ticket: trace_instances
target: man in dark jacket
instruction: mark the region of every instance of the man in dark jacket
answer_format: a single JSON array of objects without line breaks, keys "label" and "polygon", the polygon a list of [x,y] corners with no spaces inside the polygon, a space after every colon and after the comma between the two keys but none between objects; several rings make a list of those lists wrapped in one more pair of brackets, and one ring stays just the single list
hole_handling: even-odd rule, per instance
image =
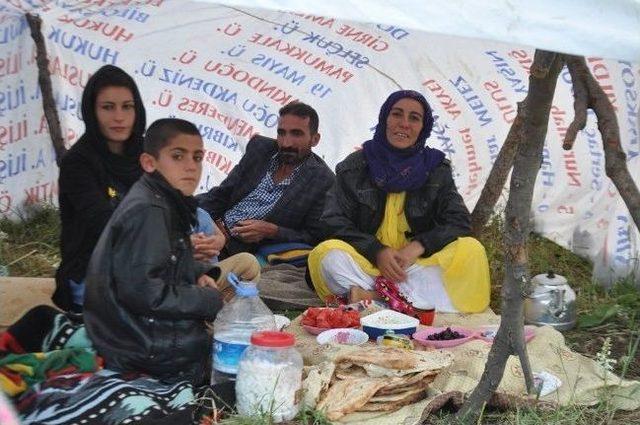
[{"label": "man in dark jacket", "polygon": [[298,102],[293,102],[280,109],[279,114],[277,140],[256,136],[249,141],[245,155],[221,184],[198,197],[201,207],[208,212],[227,236],[227,240],[223,255],[231,255],[242,251],[255,252],[260,245],[284,242],[297,242],[313,245],[321,241],[324,235],[319,220],[323,210],[326,193],[334,181],[334,174],[320,157],[313,153],[312,149],[320,140],[317,112],[311,106]]},{"label": "man in dark jacket", "polygon": [[196,202],[192,195],[199,181],[202,169],[203,143],[197,128],[189,122],[177,119],[164,119],[155,122],[147,130],[141,162],[145,173],[129,192],[112,216],[100,238],[91,258],[87,272],[84,316],[87,332],[98,352],[104,358],[106,367],[114,370],[144,372],[165,380],[188,379],[201,384],[206,377],[207,364],[211,351],[211,344],[204,322],[213,320],[224,303],[214,279],[219,276],[220,269],[208,263],[199,263],[194,260],[189,236],[196,221]]}]

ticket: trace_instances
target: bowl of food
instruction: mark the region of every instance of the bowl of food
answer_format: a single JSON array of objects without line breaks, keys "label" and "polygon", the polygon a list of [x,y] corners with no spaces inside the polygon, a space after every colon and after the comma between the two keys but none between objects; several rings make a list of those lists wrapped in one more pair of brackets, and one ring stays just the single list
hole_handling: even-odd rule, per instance
[{"label": "bowl of food", "polygon": [[413,334],[413,337],[416,342],[424,346],[436,348],[446,348],[456,346],[464,343],[474,338],[476,335],[475,331],[466,328],[458,327],[433,327],[419,331]]},{"label": "bowl of food", "polygon": [[315,307],[311,307],[303,313],[301,321],[302,327],[308,332],[314,335],[317,335],[329,329],[340,328],[356,328],[360,327],[360,316],[358,311],[343,308]]},{"label": "bowl of food", "polygon": [[361,345],[367,342],[369,339],[368,335],[364,332],[358,329],[350,328],[337,328],[324,331],[315,338],[320,345],[330,343],[334,344],[351,345]]},{"label": "bowl of food", "polygon": [[368,334],[370,339],[375,339],[379,336],[383,335],[388,331],[392,331],[396,334],[401,334],[410,335],[415,332],[419,323],[419,320],[413,317],[391,310],[382,310],[362,318],[361,320],[362,330]]}]

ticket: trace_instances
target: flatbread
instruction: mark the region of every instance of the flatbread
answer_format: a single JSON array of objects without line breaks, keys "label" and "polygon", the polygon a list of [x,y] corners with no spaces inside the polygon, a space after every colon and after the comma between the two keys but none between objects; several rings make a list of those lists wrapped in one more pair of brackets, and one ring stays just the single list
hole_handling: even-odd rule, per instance
[{"label": "flatbread", "polygon": [[369,377],[368,376],[365,370],[360,366],[353,365],[346,369],[336,369],[335,373],[335,377],[338,379],[359,378]]},{"label": "flatbread", "polygon": [[426,398],[427,395],[426,391],[423,389],[419,391],[414,393],[413,393],[402,399],[394,401],[384,402],[371,402],[366,404],[357,410],[363,412],[386,411],[394,411],[404,406]]},{"label": "flatbread", "polygon": [[376,395],[395,394],[405,391],[406,389],[418,387],[427,388],[430,383],[434,381],[437,375],[432,371],[425,371],[411,376],[399,378],[391,378],[394,380],[386,386],[380,389]]},{"label": "flatbread", "polygon": [[415,351],[410,352],[414,360],[413,367],[405,369],[397,368],[393,368],[384,364],[373,364],[375,363],[362,364],[362,367],[366,370],[368,375],[373,377],[396,376],[401,376],[427,371],[438,372],[447,367],[453,362],[453,354],[442,351],[434,350],[421,352]]},{"label": "flatbread", "polygon": [[331,421],[336,420],[346,415],[359,409],[367,403],[372,396],[381,388],[387,384],[387,380],[383,378],[352,378],[337,381],[331,385],[324,398],[316,406],[316,410],[325,410],[326,417]]},{"label": "flatbread", "polygon": [[331,362],[323,362],[308,369],[307,375],[303,383],[303,387],[305,390],[303,404],[308,406],[314,408],[324,392],[328,390],[335,368],[335,363]]},{"label": "flatbread", "polygon": [[405,370],[414,368],[418,366],[420,357],[415,354],[416,352],[394,347],[387,347],[376,346],[364,348],[338,356],[334,361],[338,364],[343,362],[361,365],[372,364],[387,368]]}]

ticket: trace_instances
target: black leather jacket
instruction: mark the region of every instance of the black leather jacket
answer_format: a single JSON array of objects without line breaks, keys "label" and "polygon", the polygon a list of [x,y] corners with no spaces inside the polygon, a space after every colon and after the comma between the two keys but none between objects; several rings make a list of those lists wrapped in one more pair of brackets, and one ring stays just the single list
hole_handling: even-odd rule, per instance
[{"label": "black leather jacket", "polygon": [[181,225],[171,199],[151,176],[145,174],[131,189],[111,218],[100,238],[91,258],[87,272],[84,316],[87,332],[98,352],[105,360],[106,366],[117,370],[145,372],[165,380],[189,379],[199,384],[204,378],[211,352],[211,340],[206,331],[204,321],[213,319],[222,306],[221,294],[214,289],[197,287],[196,278],[205,272],[213,273],[212,266],[197,262],[193,258],[188,226]]},{"label": "black leather jacket", "polygon": [[[376,264],[376,255],[384,246],[375,235],[383,219],[387,194],[375,186],[369,176],[368,168],[363,152],[359,151],[351,154],[336,166],[336,183],[328,193],[326,205],[322,218],[331,238],[340,239],[350,244],[373,264]],[[449,161],[445,161],[433,170],[424,185],[420,189],[406,193],[405,214],[411,231],[406,238],[419,241],[425,249],[423,257],[428,257],[459,237],[470,235],[470,214],[456,188],[452,175]]]}]

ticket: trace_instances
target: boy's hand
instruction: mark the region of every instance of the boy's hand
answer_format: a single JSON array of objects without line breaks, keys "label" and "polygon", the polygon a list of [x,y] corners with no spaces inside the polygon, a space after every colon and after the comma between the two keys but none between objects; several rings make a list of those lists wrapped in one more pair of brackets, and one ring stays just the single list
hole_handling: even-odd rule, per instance
[{"label": "boy's hand", "polygon": [[262,220],[244,220],[237,222],[236,226],[231,230],[231,234],[238,237],[243,241],[249,243],[257,243],[266,238],[271,238],[276,236],[278,230],[278,226],[272,223]]},{"label": "boy's hand", "polygon": [[218,287],[215,280],[209,276],[205,274],[199,277],[197,281],[197,285],[200,287],[210,287],[214,289],[218,290]]},{"label": "boy's hand", "polygon": [[209,236],[207,236],[202,233],[198,233],[190,236],[194,251],[194,258],[199,261],[205,261],[219,254],[225,243],[226,240],[223,234],[216,234]]}]

